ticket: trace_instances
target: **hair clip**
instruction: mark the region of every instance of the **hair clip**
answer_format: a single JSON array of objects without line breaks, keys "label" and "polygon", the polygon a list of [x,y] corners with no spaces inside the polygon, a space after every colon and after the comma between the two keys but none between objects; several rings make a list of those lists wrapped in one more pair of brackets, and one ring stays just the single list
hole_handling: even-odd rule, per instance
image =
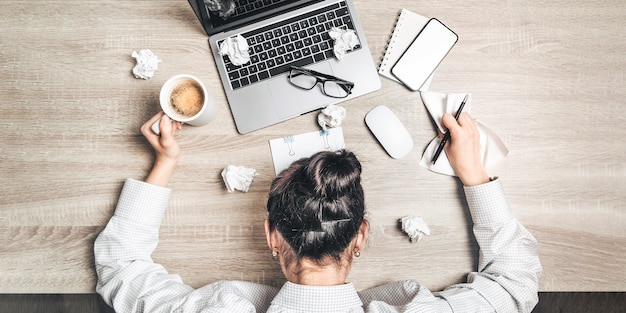
[{"label": "hair clip", "polygon": [[330,225],[342,222],[346,222],[351,221],[351,218],[348,218],[344,219],[334,220],[321,222],[319,227],[314,229],[313,228],[305,229],[292,228],[291,232],[318,232],[323,233],[324,231],[324,225]]}]

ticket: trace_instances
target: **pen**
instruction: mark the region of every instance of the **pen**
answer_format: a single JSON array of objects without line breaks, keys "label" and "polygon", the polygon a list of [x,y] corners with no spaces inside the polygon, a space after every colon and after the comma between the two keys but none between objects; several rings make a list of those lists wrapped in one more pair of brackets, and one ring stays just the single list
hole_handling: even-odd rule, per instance
[{"label": "pen", "polygon": [[[444,136],[437,149],[431,161],[431,164],[435,164],[438,158],[443,150],[445,145],[450,138],[450,133],[451,132],[447,131]],[[460,116],[468,98],[468,95],[466,94],[458,110],[455,115],[455,121],[456,119],[457,121]]]}]

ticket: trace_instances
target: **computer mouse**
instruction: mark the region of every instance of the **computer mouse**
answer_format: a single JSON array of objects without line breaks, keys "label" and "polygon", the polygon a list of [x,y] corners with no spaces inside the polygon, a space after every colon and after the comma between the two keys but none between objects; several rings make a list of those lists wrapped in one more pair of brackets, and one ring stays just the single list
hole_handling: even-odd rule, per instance
[{"label": "computer mouse", "polygon": [[407,155],[413,149],[413,141],[411,136],[403,124],[396,115],[387,107],[383,105],[376,107],[367,113],[365,120],[368,127],[388,154],[393,158],[399,159]]}]

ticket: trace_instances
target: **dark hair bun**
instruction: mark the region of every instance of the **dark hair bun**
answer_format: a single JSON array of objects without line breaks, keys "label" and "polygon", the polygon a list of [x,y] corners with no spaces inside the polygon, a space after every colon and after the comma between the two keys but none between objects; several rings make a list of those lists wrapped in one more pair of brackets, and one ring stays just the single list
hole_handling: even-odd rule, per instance
[{"label": "dark hair bun", "polygon": [[356,235],[360,226],[364,219],[364,196],[360,182],[361,166],[355,155],[351,152],[340,150],[334,152],[324,151],[307,158],[296,161],[273,181],[267,204],[270,225],[278,230],[294,251],[298,258],[307,257],[319,261],[329,256],[340,261],[344,251]]},{"label": "dark hair bun", "polygon": [[310,157],[307,168],[307,175],[314,184],[314,189],[317,194],[322,197],[336,197],[341,196],[350,191],[355,185],[360,184],[361,166],[355,155],[351,152],[341,150],[336,152],[320,153]]}]

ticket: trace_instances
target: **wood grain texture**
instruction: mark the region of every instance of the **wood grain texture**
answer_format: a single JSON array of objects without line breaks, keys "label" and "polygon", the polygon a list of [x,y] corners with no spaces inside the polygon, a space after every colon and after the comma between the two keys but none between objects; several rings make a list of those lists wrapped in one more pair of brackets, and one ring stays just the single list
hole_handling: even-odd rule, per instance
[{"label": "wood grain texture", "polygon": [[[139,133],[139,126],[158,110],[158,91],[167,78],[185,72],[199,77],[218,102],[218,119],[207,127],[186,127],[177,135],[184,152],[170,186],[174,189],[154,258],[196,288],[219,279],[240,279],[279,285],[285,280],[266,247],[263,234],[266,194],[274,172],[267,140],[317,129],[314,113],[245,135],[237,134],[207,43],[207,37],[186,1],[64,1],[4,1],[0,16],[0,245],[0,293],[85,293],[94,292],[93,241],[112,214],[125,177],[144,178],[152,163],[152,151]],[[543,291],[626,291],[625,213],[626,209],[626,129],[624,68],[626,6],[620,1],[465,1],[354,1],[375,61],[381,57],[401,7],[439,19],[458,33],[460,40],[438,70],[430,90],[473,93],[473,115],[498,133],[511,151],[507,159],[489,173],[502,178],[516,216],[537,236],[544,273],[539,287]],[[423,151],[436,132],[418,95],[383,77],[382,90],[344,103],[349,115],[343,127],[347,146],[359,156],[364,167],[363,179],[372,230],[371,240],[361,257],[356,260],[349,278],[360,290],[393,280],[416,279],[436,290],[461,280],[476,266],[478,254],[462,192],[456,180],[431,173],[417,165]],[[363,124],[364,115],[376,105],[386,104],[401,117],[417,145],[402,161],[389,158]],[[248,166],[260,171],[248,193],[227,193],[220,176],[221,169],[230,164]],[[149,48],[163,60],[152,80],[135,79],[130,72],[135,63],[131,52]],[[416,245],[397,229],[397,219],[408,214],[421,216],[431,225],[432,235]]]}]

